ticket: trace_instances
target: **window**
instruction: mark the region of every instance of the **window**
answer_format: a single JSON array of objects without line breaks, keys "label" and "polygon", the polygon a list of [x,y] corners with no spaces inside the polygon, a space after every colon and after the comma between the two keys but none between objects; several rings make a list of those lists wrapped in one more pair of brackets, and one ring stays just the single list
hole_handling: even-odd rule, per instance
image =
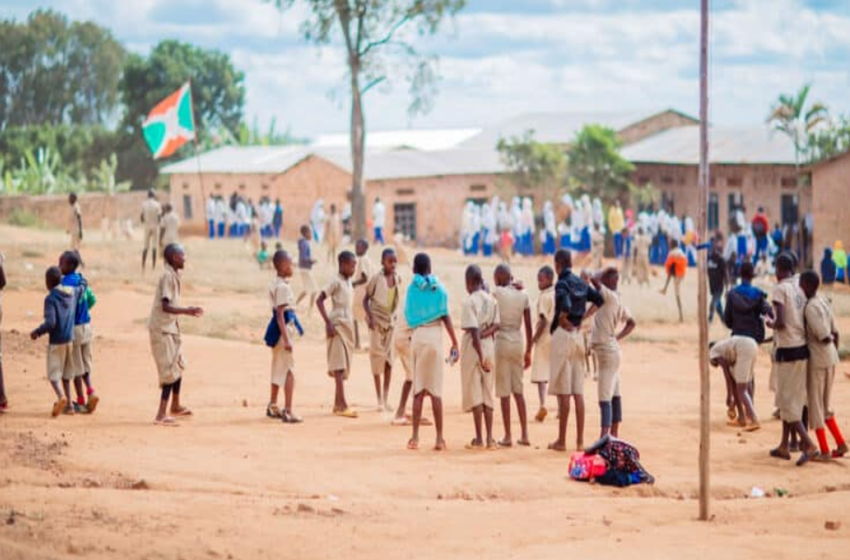
[{"label": "window", "polygon": [[192,202],[191,195],[183,195],[183,213],[184,219],[189,220],[193,219]]},{"label": "window", "polygon": [[797,224],[799,221],[799,202],[797,194],[782,194],[781,199],[781,217],[783,225],[788,225]]},{"label": "window", "polygon": [[222,184],[220,183],[215,183],[214,186],[215,190],[222,190]]},{"label": "window", "polygon": [[738,192],[732,192],[728,194],[727,203],[728,201],[728,213],[730,220],[734,217],[735,212],[740,209],[743,210],[744,208],[744,199],[742,194]]},{"label": "window", "polygon": [[185,182],[182,185],[183,190],[189,190],[189,184]]},{"label": "window", "polygon": [[397,189],[395,193],[399,196],[410,196],[414,195],[414,190],[412,189]]},{"label": "window", "polygon": [[262,184],[261,188],[265,191],[268,191],[270,188],[268,184]]},{"label": "window", "polygon": [[485,205],[489,203],[489,200],[486,198],[482,198],[470,197],[466,199],[467,202],[471,202],[477,206],[481,206]]},{"label": "window", "polygon": [[473,192],[479,192],[488,190],[486,185],[477,184],[475,185],[471,185],[470,187],[470,191]]},{"label": "window", "polygon": [[661,183],[666,185],[673,184],[674,180],[672,176],[662,176],[661,179]]},{"label": "window", "polygon": [[238,189],[242,191],[246,190],[246,186],[243,182],[241,185],[240,183]]},{"label": "window", "polygon": [[416,240],[416,203],[398,203],[394,205],[394,233],[401,233],[407,238],[411,240]]},{"label": "window", "polygon": [[741,177],[729,177],[726,181],[727,186],[732,187],[741,187],[743,182]]},{"label": "window", "polygon": [[708,217],[707,215],[708,223],[708,230],[711,231],[719,230],[719,198],[717,193],[709,193]]},{"label": "window", "polygon": [[650,183],[650,177],[646,176],[639,176],[637,180],[637,184],[641,186],[643,186],[649,183]]},{"label": "window", "polygon": [[781,177],[781,186],[784,188],[793,188],[797,186],[797,181],[795,177],[791,176]]}]

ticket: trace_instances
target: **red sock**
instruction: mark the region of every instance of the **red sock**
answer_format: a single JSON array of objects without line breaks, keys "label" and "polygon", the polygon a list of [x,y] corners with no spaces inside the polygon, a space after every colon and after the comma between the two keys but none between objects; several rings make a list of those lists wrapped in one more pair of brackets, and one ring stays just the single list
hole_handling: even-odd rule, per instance
[{"label": "red sock", "polygon": [[834,415],[833,417],[827,419],[825,423],[836,442],[838,446],[844,445],[845,441],[835,419]]},{"label": "red sock", "polygon": [[91,387],[87,388],[87,392],[86,390],[88,396],[92,395],[95,391],[93,387]]},{"label": "red sock", "polygon": [[85,405],[85,398],[83,397],[78,397],[77,400],[77,404],[83,406],[81,405]]},{"label": "red sock", "polygon": [[827,441],[826,432],[824,428],[819,428],[815,430],[815,431],[821,454],[829,454],[830,452],[829,446]]}]

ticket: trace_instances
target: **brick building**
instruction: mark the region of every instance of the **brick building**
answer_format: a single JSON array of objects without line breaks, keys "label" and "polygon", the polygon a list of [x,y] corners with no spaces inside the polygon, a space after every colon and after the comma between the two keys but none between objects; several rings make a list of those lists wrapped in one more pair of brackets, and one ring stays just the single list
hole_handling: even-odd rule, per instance
[{"label": "brick building", "polygon": [[848,197],[850,197],[850,153],[846,153],[812,166],[809,170],[813,187],[812,192],[812,211],[814,227],[813,251],[815,262],[819,261],[825,247],[831,247],[837,239],[843,241],[846,248],[850,242],[850,219],[843,213],[848,206]]}]

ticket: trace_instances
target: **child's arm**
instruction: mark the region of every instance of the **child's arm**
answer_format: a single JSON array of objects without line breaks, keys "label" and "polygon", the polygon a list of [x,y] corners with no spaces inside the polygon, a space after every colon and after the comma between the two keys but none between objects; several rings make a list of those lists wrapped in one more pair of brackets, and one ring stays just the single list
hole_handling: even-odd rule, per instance
[{"label": "child's arm", "polygon": [[628,318],[624,327],[621,331],[616,337],[618,342],[629,336],[636,326],[636,322],[632,317]]},{"label": "child's arm", "polygon": [[441,319],[444,326],[449,336],[452,343],[451,350],[454,354],[458,352],[458,344],[452,322],[450,315],[446,313]]},{"label": "child's arm", "polygon": [[288,330],[286,327],[286,323],[284,315],[287,306],[281,305],[276,308],[275,313],[276,320],[279,328],[284,345],[284,349],[291,352],[292,350],[292,344],[290,339]]},{"label": "child's arm", "polygon": [[195,317],[200,317],[204,314],[202,308],[194,306],[184,307],[173,306],[168,298],[162,298],[162,308],[163,312],[176,315],[185,315]]},{"label": "child's arm", "polygon": [[549,329],[550,325],[543,314],[538,315],[538,319],[533,337],[532,343],[536,345],[545,332]]},{"label": "child's arm", "polygon": [[319,294],[316,300],[316,304],[321,317],[325,323],[326,329],[326,333],[328,338],[333,338],[336,334],[335,329],[333,323],[329,319],[325,307],[325,302],[327,295],[324,291]]},{"label": "child's arm", "polygon": [[526,337],[526,342],[524,358],[524,368],[527,369],[531,366],[531,361],[533,342],[532,336],[531,315],[530,308],[526,308],[523,315]]},{"label": "child's arm", "polygon": [[374,319],[372,314],[371,305],[372,296],[367,289],[367,290],[362,302],[366,320],[367,326],[371,331],[374,327]]},{"label": "child's arm", "polygon": [[781,330],[785,328],[785,312],[784,305],[778,302],[774,301],[773,303],[774,311],[774,318],[766,320],[765,324],[769,327],[775,330]]},{"label": "child's arm", "polygon": [[56,314],[55,307],[45,300],[44,307],[44,321],[41,325],[31,332],[30,336],[33,341],[53,330],[56,325]]},{"label": "child's arm", "polygon": [[485,372],[490,372],[489,364],[485,364],[483,353],[481,346],[481,331],[477,328],[464,329],[464,331],[470,335],[472,342],[472,346],[476,353],[477,354],[479,363]]},{"label": "child's arm", "polygon": [[359,286],[367,284],[369,280],[365,272],[361,272],[360,276],[357,281],[352,282],[352,287],[359,287]]},{"label": "child's arm", "polygon": [[500,329],[500,323],[495,323],[490,326],[480,331],[480,338],[485,339],[494,336]]}]

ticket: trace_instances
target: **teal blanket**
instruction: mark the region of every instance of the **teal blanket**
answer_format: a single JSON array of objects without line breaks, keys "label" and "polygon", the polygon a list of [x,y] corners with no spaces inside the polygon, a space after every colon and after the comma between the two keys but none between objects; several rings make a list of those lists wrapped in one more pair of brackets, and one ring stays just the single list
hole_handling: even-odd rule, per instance
[{"label": "teal blanket", "polygon": [[412,282],[407,292],[405,304],[405,318],[410,328],[416,328],[442,318],[448,314],[448,296],[444,287],[435,276],[428,276],[414,275]]}]

